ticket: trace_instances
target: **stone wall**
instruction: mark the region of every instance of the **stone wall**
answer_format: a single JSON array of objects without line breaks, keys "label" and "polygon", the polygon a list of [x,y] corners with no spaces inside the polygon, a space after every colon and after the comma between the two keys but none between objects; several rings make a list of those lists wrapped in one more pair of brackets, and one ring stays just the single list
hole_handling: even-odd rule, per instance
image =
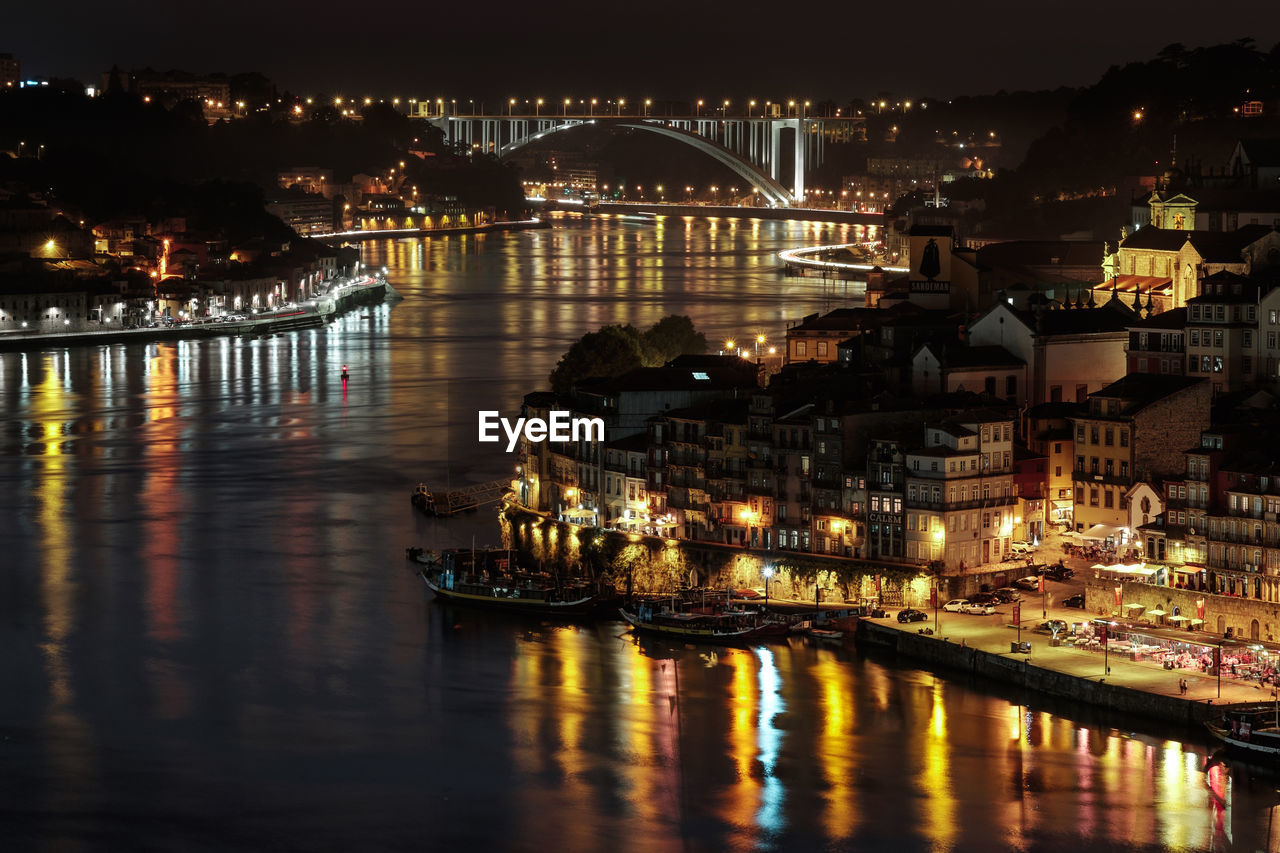
[{"label": "stone wall", "polygon": [[1134,443],[1134,471],[1130,473],[1133,481],[1161,475],[1177,476],[1184,471],[1185,459],[1180,450],[1199,446],[1201,431],[1209,428],[1211,393],[1210,382],[1202,381],[1168,396],[1144,408],[1135,416]]},{"label": "stone wall", "polygon": [[[504,547],[516,548],[527,565],[562,571],[584,570],[609,576],[621,586],[630,578],[635,592],[670,592],[686,586],[706,586],[717,588],[767,590],[771,599],[813,601],[817,592],[822,603],[839,604],[877,597],[888,606],[928,607],[929,585],[927,578],[915,576],[912,568],[879,565],[870,561],[794,552],[747,549],[716,543],[669,539],[567,524],[524,509],[510,508],[499,515]],[[765,570],[772,572],[766,582]]]},{"label": "stone wall", "polygon": [[[1111,583],[1098,579],[1089,579],[1085,586],[1086,610],[1091,614],[1103,616],[1124,616],[1124,604],[1134,603],[1144,605],[1141,614],[1158,608],[1173,616],[1175,606],[1181,614],[1196,619],[1196,601],[1205,601],[1205,624],[1199,628],[1214,638],[1221,638],[1229,628],[1236,639],[1280,640],[1280,603],[1218,595],[1135,582]],[[1117,585],[1122,586],[1121,607],[1116,607],[1114,590]],[[1150,620],[1171,627],[1177,627],[1166,617]]]},{"label": "stone wall", "polygon": [[1113,684],[1078,677],[1033,665],[1027,657],[995,654],[950,642],[941,638],[905,632],[867,620],[860,620],[856,635],[858,644],[881,647],[929,665],[966,672],[1047,696],[1088,704],[1112,711],[1175,723],[1193,725],[1217,715],[1222,709],[1218,706],[1140,691]]}]

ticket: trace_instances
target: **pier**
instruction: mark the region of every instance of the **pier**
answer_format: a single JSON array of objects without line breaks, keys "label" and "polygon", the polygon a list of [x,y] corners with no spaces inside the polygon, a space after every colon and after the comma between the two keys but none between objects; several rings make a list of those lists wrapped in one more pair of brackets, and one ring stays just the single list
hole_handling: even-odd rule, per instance
[{"label": "pier", "polygon": [[448,490],[441,492],[431,491],[424,482],[418,485],[411,498],[413,505],[429,516],[448,517],[457,513],[474,510],[486,505],[497,503],[504,500],[508,494],[515,495],[511,479],[499,479],[456,490]]}]

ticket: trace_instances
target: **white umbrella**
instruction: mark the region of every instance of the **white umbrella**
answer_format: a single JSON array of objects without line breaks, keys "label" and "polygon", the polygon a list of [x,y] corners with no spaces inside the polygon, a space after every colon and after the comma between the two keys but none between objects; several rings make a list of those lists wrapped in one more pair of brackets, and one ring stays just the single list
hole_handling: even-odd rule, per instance
[{"label": "white umbrella", "polygon": [[1170,621],[1188,621],[1188,617],[1181,615],[1174,615],[1170,617]]},{"label": "white umbrella", "polygon": [[1146,615],[1151,616],[1163,616],[1167,613],[1161,609],[1156,608],[1158,609],[1147,611]]}]

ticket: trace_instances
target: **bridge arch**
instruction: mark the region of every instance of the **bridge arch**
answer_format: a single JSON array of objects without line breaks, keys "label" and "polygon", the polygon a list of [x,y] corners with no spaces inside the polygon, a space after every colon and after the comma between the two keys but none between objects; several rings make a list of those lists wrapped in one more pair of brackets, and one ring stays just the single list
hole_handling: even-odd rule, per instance
[{"label": "bridge arch", "polygon": [[[643,121],[609,122],[617,126],[651,132],[690,145],[728,168],[757,191],[770,207],[791,207],[794,202],[792,195],[784,186],[733,151],[717,143],[689,131],[660,122]],[[532,142],[540,140],[557,133],[597,122],[574,119],[562,120],[548,120],[548,126],[541,127],[536,131],[500,147],[500,156],[505,156]],[[449,130],[444,128],[447,136]]]}]

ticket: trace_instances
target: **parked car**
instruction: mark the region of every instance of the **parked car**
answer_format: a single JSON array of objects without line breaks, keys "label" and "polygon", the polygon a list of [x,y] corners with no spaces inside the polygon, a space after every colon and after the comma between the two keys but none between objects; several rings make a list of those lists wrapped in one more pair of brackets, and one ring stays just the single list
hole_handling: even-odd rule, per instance
[{"label": "parked car", "polygon": [[995,590],[995,594],[1001,603],[1011,603],[1021,600],[1021,593],[1015,587],[1004,587]]},{"label": "parked car", "polygon": [[992,604],[984,604],[976,603],[971,601],[961,608],[961,612],[973,615],[991,615],[997,612],[996,607]]},{"label": "parked car", "polygon": [[1000,600],[997,594],[993,592],[980,592],[972,595],[969,599],[970,603],[985,604],[999,604]]},{"label": "parked car", "polygon": [[919,610],[910,608],[898,611],[897,618],[898,623],[911,623],[928,620],[927,614]]},{"label": "parked car", "polygon": [[954,599],[943,605],[943,610],[949,612],[961,612],[965,605],[969,603],[968,599]]},{"label": "parked car", "polygon": [[1013,583],[1017,588],[1028,591],[1038,591],[1040,580],[1038,576],[1028,576],[1017,580]]},{"label": "parked car", "polygon": [[1026,556],[1034,552],[1038,548],[1033,543],[1025,541],[1016,541],[1010,544],[1011,553],[1015,555]]},{"label": "parked car", "polygon": [[1062,607],[1079,608],[1083,609],[1085,606],[1084,594],[1076,594],[1065,598],[1060,603]]},{"label": "parked car", "polygon": [[1040,624],[1037,629],[1051,634],[1064,632],[1068,630],[1068,625],[1066,621],[1059,619],[1050,619]]},{"label": "parked car", "polygon": [[1047,578],[1055,581],[1064,582],[1070,579],[1074,576],[1074,570],[1068,567],[1056,565],[1051,565],[1046,569],[1044,573]]}]

